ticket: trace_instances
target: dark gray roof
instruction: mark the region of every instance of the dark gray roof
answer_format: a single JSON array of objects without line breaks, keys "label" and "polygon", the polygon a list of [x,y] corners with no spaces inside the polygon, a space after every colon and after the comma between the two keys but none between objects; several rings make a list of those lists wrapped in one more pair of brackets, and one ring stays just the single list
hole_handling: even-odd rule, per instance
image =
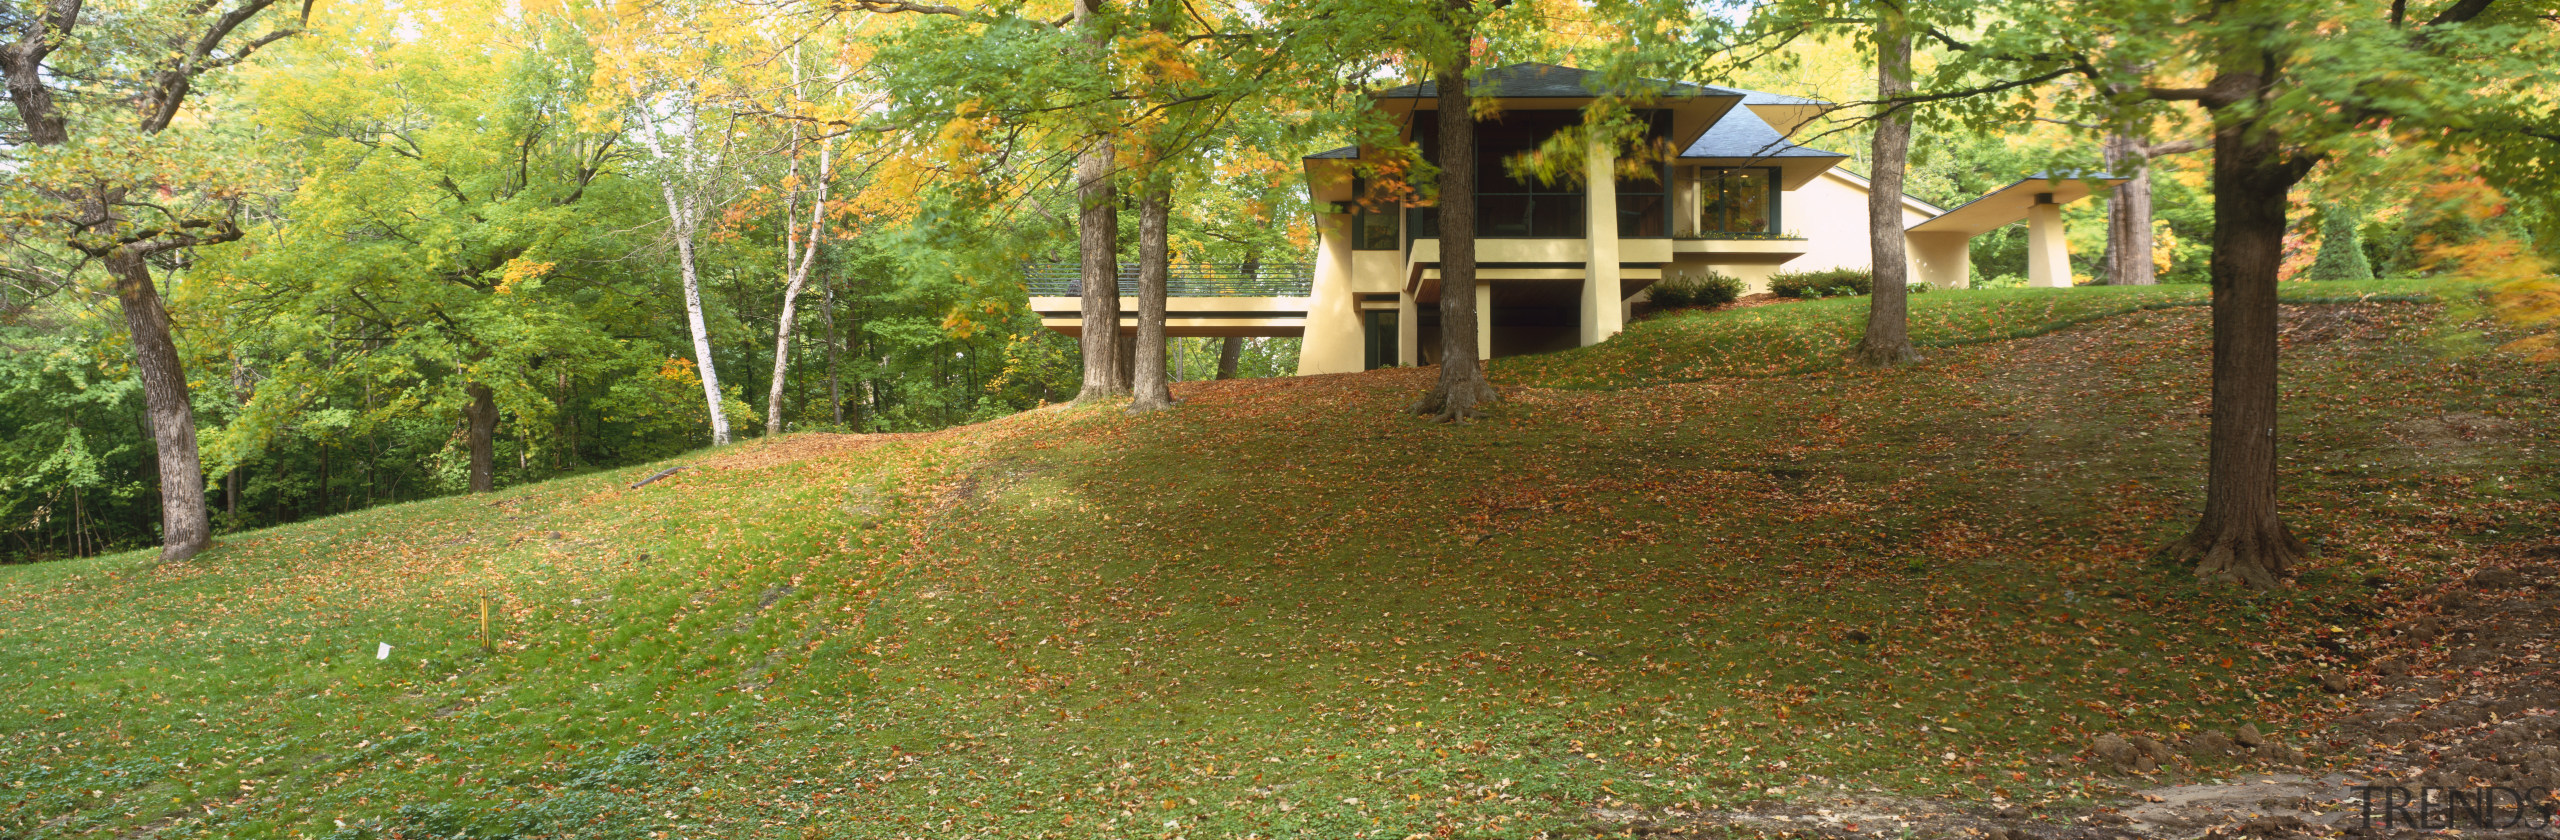
[{"label": "dark gray roof", "polygon": [[[1745,96],[1743,92],[1687,83],[1643,79],[1638,89],[1612,91],[1598,74],[1575,68],[1543,63],[1517,63],[1488,70],[1469,83],[1470,95],[1488,98],[1589,98],[1611,92],[1680,97],[1711,96]],[[1400,86],[1377,94],[1382,98],[1437,98],[1436,82],[1425,81],[1418,84]]]},{"label": "dark gray roof", "polygon": [[1681,153],[1682,158],[1797,158],[1814,157],[1845,158],[1846,155],[1789,143],[1769,124],[1747,108],[1733,108]]},{"label": "dark gray roof", "polygon": [[1358,159],[1358,147],[1354,145],[1333,149],[1305,156],[1306,159]]}]

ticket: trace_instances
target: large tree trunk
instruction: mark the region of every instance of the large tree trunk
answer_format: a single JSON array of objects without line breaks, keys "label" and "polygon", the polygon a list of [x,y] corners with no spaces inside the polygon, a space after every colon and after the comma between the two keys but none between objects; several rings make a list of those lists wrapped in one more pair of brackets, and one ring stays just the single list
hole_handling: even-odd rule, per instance
[{"label": "large tree trunk", "polygon": [[105,268],[114,278],[120,306],[128,327],[156,453],[163,518],[161,562],[184,561],[209,546],[210,530],[205,489],[187,379],[173,339],[170,321],[142,256],[120,249],[104,258]]},{"label": "large tree trunk", "polygon": [[2216,130],[2213,169],[2215,232],[2210,267],[2213,329],[2212,398],[2206,505],[2197,528],[2169,547],[2180,559],[2194,564],[2199,577],[2269,589],[2292,573],[2292,563],[2308,552],[2278,516],[2278,268],[2282,257],[2289,190],[2308,172],[2309,160],[2288,156],[2272,130],[2235,118]]},{"label": "large tree trunk", "polygon": [[464,410],[467,428],[468,468],[469,493],[486,493],[494,490],[494,435],[498,417],[493,389],[483,383],[471,382],[464,387],[469,401]]},{"label": "large tree trunk", "polygon": [[1118,372],[1123,364],[1120,351],[1117,241],[1118,231],[1118,200],[1113,179],[1114,155],[1110,137],[1093,138],[1089,147],[1077,156],[1076,167],[1080,208],[1078,220],[1081,299],[1081,345],[1084,367],[1083,386],[1076,400],[1109,399],[1127,395],[1128,389]]},{"label": "large tree trunk", "polygon": [[1144,413],[1173,407],[1167,380],[1165,320],[1169,262],[1169,221],[1171,198],[1169,187],[1150,185],[1141,196],[1138,289],[1139,310],[1134,339],[1133,400],[1129,413]]},{"label": "large tree trunk", "polygon": [[1443,422],[1463,422],[1483,416],[1482,406],[1497,399],[1479,360],[1476,305],[1476,139],[1466,77],[1471,61],[1462,44],[1453,63],[1437,70],[1438,216],[1441,284],[1440,297],[1441,371],[1434,387],[1411,410]]},{"label": "large tree trunk", "polygon": [[2131,135],[2111,134],[2105,140],[2105,157],[2111,174],[2127,178],[2126,182],[2117,186],[2108,199],[2108,238],[2103,262],[2105,267],[2104,283],[2110,285],[2153,285],[2157,283],[2152,222],[2152,187],[2145,140]]},{"label": "large tree trunk", "polygon": [[1865,335],[1854,356],[1861,363],[1880,367],[1910,363],[1919,359],[1908,338],[1908,255],[1903,219],[1903,190],[1910,134],[1909,109],[1895,100],[1910,92],[1911,36],[1901,9],[1891,4],[1879,4],[1876,31],[1879,112],[1871,146],[1873,165],[1868,201],[1869,232],[1873,280]]},{"label": "large tree trunk", "polygon": [[[1114,182],[1115,136],[1104,132],[1087,138],[1087,146],[1076,155],[1075,168],[1079,205],[1078,226],[1081,296],[1081,338],[1083,381],[1076,401],[1117,398],[1129,394],[1128,378],[1118,372],[1127,364],[1119,337],[1118,257],[1118,198]],[[1075,0],[1072,14],[1097,67],[1107,63],[1110,36],[1099,10],[1104,0]]]},{"label": "large tree trunk", "polygon": [[1219,380],[1231,380],[1236,378],[1241,352],[1242,338],[1237,336],[1227,336],[1223,338],[1215,378]]}]

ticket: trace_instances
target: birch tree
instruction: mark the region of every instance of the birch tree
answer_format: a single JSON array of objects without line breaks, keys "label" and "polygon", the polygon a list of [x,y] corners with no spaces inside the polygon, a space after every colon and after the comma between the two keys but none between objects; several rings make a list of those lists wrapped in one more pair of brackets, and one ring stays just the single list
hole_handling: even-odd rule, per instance
[{"label": "birch tree", "polygon": [[[833,142],[827,138],[816,138],[817,159],[814,177],[804,185],[800,175],[803,146],[807,140],[799,123],[789,124],[789,160],[784,181],[784,263],[787,275],[776,332],[772,374],[767,399],[766,435],[779,435],[783,430],[783,400],[799,297],[817,263],[825,236],[830,185],[833,175]],[[799,97],[804,82],[796,46],[791,55],[792,91]],[[796,204],[805,193],[809,203],[805,224],[799,217]],[[830,293],[827,316],[832,318],[832,297]]]},{"label": "birch tree", "polygon": [[706,138],[698,85],[680,80],[658,95],[641,98],[633,104],[641,144],[651,162],[649,175],[654,179],[667,216],[667,238],[675,251],[695,364],[709,415],[713,445],[727,445],[732,439],[723,403],[723,395],[704,311],[697,247],[704,220],[718,202],[714,180],[724,159],[725,137]]}]

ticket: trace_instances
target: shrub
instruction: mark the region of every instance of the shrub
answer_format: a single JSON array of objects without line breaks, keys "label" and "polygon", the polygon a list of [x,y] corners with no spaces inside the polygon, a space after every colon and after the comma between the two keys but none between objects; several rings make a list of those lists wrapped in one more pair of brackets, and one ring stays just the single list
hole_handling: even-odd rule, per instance
[{"label": "shrub", "polygon": [[1772,276],[1770,283],[1771,291],[1779,296],[1793,298],[1815,298],[1870,294],[1872,286],[1872,273],[1869,269],[1837,268],[1817,271],[1780,273]]},{"label": "shrub", "polygon": [[1691,306],[1695,303],[1695,289],[1676,279],[1666,279],[1655,283],[1650,289],[1649,302],[1656,308],[1667,309]]},{"label": "shrub", "polygon": [[1717,306],[1733,302],[1740,297],[1744,287],[1740,279],[1708,271],[1703,273],[1686,273],[1659,281],[1652,286],[1649,300],[1655,307],[1663,309],[1692,306]]},{"label": "shrub", "polygon": [[1920,294],[1932,291],[1934,288],[1931,284],[1925,281],[1911,281],[1907,283],[1907,291],[1911,294]]}]

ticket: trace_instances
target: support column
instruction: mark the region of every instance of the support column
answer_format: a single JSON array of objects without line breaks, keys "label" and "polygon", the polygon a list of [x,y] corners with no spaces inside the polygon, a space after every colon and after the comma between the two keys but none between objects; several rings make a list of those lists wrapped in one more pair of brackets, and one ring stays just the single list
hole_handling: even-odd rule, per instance
[{"label": "support column", "polygon": [[1615,198],[1614,150],[1607,142],[1594,138],[1586,150],[1586,182],[1587,260],[1581,310],[1580,345],[1595,345],[1622,330],[1624,321],[1617,206]]},{"label": "support column", "polygon": [[2061,206],[2053,202],[2052,193],[2039,193],[2027,213],[2029,228],[2028,261],[2028,285],[2032,287],[2063,288],[2073,285]]},{"label": "support column", "polygon": [[1476,334],[1479,360],[1490,360],[1493,356],[1491,284],[1479,276],[1474,287],[1475,305],[1475,315],[1477,323]]},{"label": "support column", "polygon": [[1396,362],[1399,366],[1417,366],[1420,362],[1420,348],[1417,318],[1418,308],[1414,295],[1409,291],[1400,291],[1397,312],[1397,336],[1398,346]]},{"label": "support column", "polygon": [[1364,332],[1352,287],[1352,255],[1349,226],[1349,214],[1321,213],[1317,215],[1318,245],[1297,375],[1360,372],[1364,367]]},{"label": "support column", "polygon": [[1906,234],[1913,260],[1914,278],[1941,289],[1969,288],[1970,236],[1962,233],[1925,232]]}]

